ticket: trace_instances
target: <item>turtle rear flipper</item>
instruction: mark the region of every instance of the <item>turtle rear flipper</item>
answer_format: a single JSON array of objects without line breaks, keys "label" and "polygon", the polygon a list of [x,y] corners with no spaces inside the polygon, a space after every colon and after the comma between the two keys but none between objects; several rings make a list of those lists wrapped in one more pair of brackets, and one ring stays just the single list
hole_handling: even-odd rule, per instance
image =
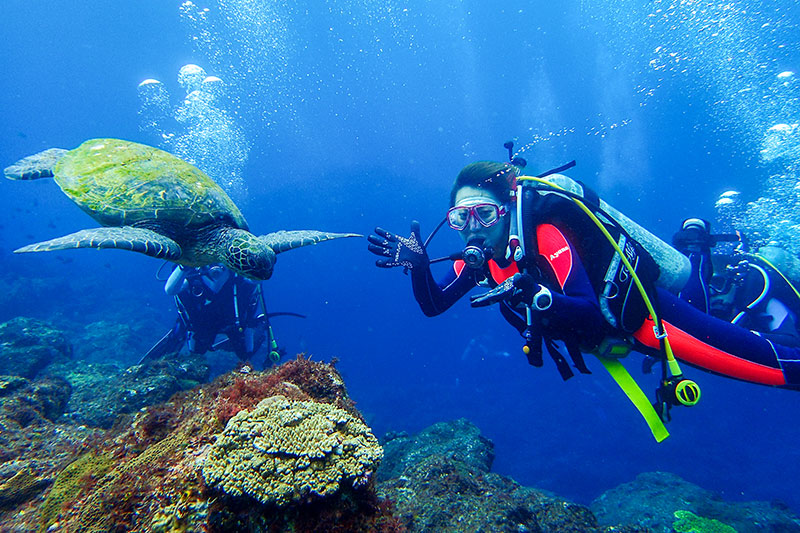
[{"label": "turtle rear flipper", "polygon": [[260,236],[258,237],[271,247],[276,254],[304,246],[315,244],[325,241],[339,238],[356,237],[362,237],[362,235],[350,233],[335,233],[312,230],[296,230],[292,231],[279,231]]},{"label": "turtle rear flipper", "polygon": [[122,227],[106,227],[82,230],[62,237],[25,246],[16,250],[15,253],[37,252],[81,248],[113,248],[138,252],[156,258],[171,260],[178,260],[182,254],[181,247],[173,240],[163,235],[147,229],[124,226]]},{"label": "turtle rear flipper", "polygon": [[56,164],[68,151],[63,149],[56,148],[52,148],[27,157],[4,169],[4,174],[7,178],[17,180],[31,180],[43,178],[50,178],[54,176],[53,170]]}]

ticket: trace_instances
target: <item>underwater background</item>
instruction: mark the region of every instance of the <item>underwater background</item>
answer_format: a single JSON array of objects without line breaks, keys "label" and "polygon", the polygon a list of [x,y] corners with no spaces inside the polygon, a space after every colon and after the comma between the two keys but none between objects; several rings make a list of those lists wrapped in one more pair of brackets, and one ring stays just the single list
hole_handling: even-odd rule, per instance
[{"label": "underwater background", "polygon": [[[797,247],[800,210],[794,187],[800,146],[798,84],[800,6],[796,2],[584,1],[579,2],[377,1],[267,3],[253,0],[107,2],[91,0],[75,4],[29,0],[5,0],[0,21],[0,162],[3,166],[48,147],[72,148],[92,137],[116,137],[161,146],[197,163],[230,192],[256,233],[309,228],[367,234],[377,225],[404,235],[415,218],[427,235],[445,215],[450,185],[460,168],[474,159],[505,159],[504,142],[513,139],[534,173],[577,159],[569,175],[592,186],[604,199],[667,241],[687,216],[718,220],[717,200],[723,191],[738,190],[745,202],[735,220]],[[351,396],[377,435],[390,431],[416,432],[436,422],[465,416],[495,443],[494,471],[583,503],[645,471],[669,471],[731,500],[781,500],[800,513],[800,397],[798,393],[741,383],[685,368],[686,375],[701,384],[704,398],[696,408],[673,410],[672,437],[657,445],[635,410],[596,360],[586,359],[594,374],[563,382],[549,360],[540,370],[527,365],[517,333],[493,310],[472,310],[465,299],[439,318],[424,318],[414,301],[407,275],[377,269],[364,240],[348,239],[280,255],[274,277],[263,284],[270,310],[301,312],[307,318],[277,317],[273,323],[280,346],[327,361],[335,357]],[[120,365],[132,365],[172,324],[176,309],[157,278],[160,262],[131,253],[83,251],[12,255],[14,248],[96,225],[49,181],[2,181],[0,201],[0,321],[26,315],[78,329],[105,322],[129,325],[127,338],[94,339],[116,347]],[[431,257],[460,249],[458,236],[444,229],[431,244]],[[656,375],[641,375],[640,357],[633,353],[625,362],[647,394],[656,387]],[[207,357],[223,371],[236,362],[214,352]]]}]

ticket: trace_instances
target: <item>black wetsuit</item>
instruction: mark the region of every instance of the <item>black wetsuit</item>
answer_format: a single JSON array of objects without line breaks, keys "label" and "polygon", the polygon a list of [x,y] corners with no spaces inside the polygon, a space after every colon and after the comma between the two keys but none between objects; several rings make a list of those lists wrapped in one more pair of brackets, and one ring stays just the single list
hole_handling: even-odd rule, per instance
[{"label": "black wetsuit", "polygon": [[785,346],[800,346],[800,335],[797,330],[797,320],[800,315],[800,299],[788,281],[759,255],[737,254],[733,256],[720,255],[715,258],[724,259],[726,268],[709,281],[708,298],[708,306],[712,315],[747,329],[759,332],[762,336]]},{"label": "black wetsuit", "polygon": [[[209,266],[195,269],[178,267],[168,281],[166,291],[174,296],[179,316],[171,330],[144,358],[157,358],[169,352],[179,351],[185,344],[192,353],[203,354],[210,350],[220,349],[233,352],[241,359],[248,360],[260,348],[267,336],[268,322],[261,302],[259,285],[220,266]],[[225,339],[217,342],[218,335],[224,335]]]},{"label": "black wetsuit", "polygon": [[[600,308],[605,276],[615,251],[593,223],[569,200],[553,194],[541,208],[536,228],[524,228],[527,233],[535,230],[538,242],[540,282],[553,292],[553,303],[549,309],[537,312],[537,326],[545,337],[579,344],[583,351],[591,351],[608,335],[632,337],[635,341],[635,348],[645,353],[659,353],[660,345],[653,329],[654,324],[646,312],[636,317],[628,316],[613,327]],[[671,343],[675,357],[701,369],[746,381],[790,388],[800,388],[800,350],[777,344],[755,333],[704,313],[664,289],[651,289],[651,294]],[[495,286],[519,270],[514,263],[504,269],[490,261],[489,266],[479,271],[458,267],[437,283],[428,268],[412,268],[412,284],[415,296],[423,312],[429,316],[440,314],[479,283]],[[500,308],[507,321],[517,328],[524,327],[521,311],[512,309],[503,301]]]}]

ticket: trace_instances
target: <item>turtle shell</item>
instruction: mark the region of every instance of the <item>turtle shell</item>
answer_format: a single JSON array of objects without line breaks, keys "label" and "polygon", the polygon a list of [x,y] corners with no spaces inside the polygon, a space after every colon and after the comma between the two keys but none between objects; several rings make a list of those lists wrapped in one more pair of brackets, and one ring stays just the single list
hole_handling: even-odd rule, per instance
[{"label": "turtle shell", "polygon": [[54,167],[54,178],[65,194],[102,225],[109,226],[131,225],[138,222],[151,221],[175,227],[195,228],[214,223],[222,223],[247,230],[244,217],[228,195],[207,175],[192,165],[165,151],[145,145],[117,139],[91,139],[65,154]]}]

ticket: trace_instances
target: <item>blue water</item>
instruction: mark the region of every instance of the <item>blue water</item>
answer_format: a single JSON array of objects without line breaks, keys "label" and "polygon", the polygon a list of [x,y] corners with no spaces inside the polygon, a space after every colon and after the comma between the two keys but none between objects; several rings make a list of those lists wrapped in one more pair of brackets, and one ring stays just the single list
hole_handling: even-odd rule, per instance
[{"label": "blue water", "polygon": [[[376,224],[403,233],[414,218],[427,233],[443,218],[451,181],[463,165],[476,159],[504,159],[503,142],[514,138],[535,172],[577,159],[570,175],[593,186],[609,202],[666,240],[685,216],[715,218],[714,203],[721,192],[734,188],[755,199],[769,175],[787,171],[794,161],[767,161],[759,154],[768,127],[798,121],[795,79],[777,75],[800,68],[796,2],[630,2],[587,0],[579,2],[383,1],[323,1],[283,4],[236,0],[190,4],[161,0],[115,3],[91,0],[74,5],[36,0],[5,0],[0,19],[0,165],[49,147],[73,148],[89,137],[116,137],[158,145],[164,138],[142,128],[137,84],[150,77],[162,81],[175,109],[186,94],[176,79],[181,66],[192,63],[223,80],[228,124],[246,137],[248,156],[239,176],[244,186],[234,194],[255,233],[306,228],[369,233]],[[363,240],[351,239],[280,255],[274,278],[264,284],[270,309],[303,312],[307,319],[275,319],[276,335],[290,353],[305,352],[320,360],[337,358],[351,395],[378,435],[390,430],[417,431],[436,421],[467,416],[496,444],[495,471],[584,503],[643,471],[672,471],[731,500],[783,500],[800,513],[800,394],[740,383],[685,369],[703,388],[703,402],[694,409],[675,410],[668,440],[657,446],[632,406],[595,361],[588,361],[594,373],[563,383],[551,363],[540,369],[527,366],[518,335],[492,310],[473,310],[463,301],[443,316],[428,320],[417,310],[406,275],[375,268]],[[15,247],[96,225],[45,179],[30,183],[3,181],[0,196],[0,321],[21,315],[83,323],[105,320],[156,325],[141,330],[140,346],[152,345],[171,324],[175,309],[155,277],[158,261],[128,253],[90,250],[14,256]],[[458,248],[458,237],[445,230],[432,244],[432,256]],[[629,367],[649,393],[655,378],[638,373],[639,358],[632,354]],[[180,133],[181,123],[164,125]],[[137,354],[119,353],[124,362]]]}]

